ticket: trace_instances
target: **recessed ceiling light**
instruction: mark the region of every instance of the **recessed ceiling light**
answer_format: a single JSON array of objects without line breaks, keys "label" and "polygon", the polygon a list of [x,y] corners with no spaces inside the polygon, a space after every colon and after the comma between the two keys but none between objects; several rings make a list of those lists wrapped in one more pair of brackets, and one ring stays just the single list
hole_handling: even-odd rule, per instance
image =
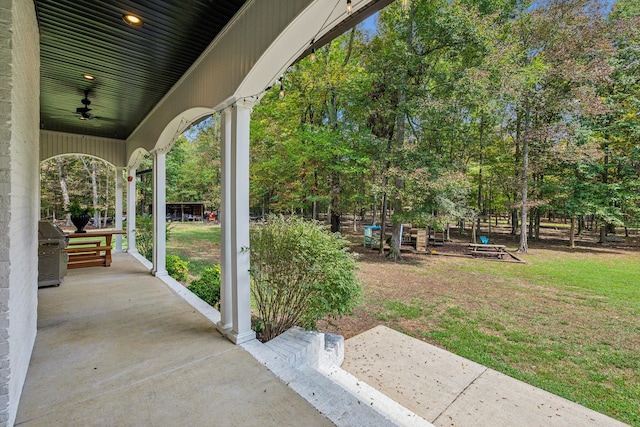
[{"label": "recessed ceiling light", "polygon": [[83,74],[82,77],[86,80],[91,81],[95,80],[95,76],[94,76],[90,74]]},{"label": "recessed ceiling light", "polygon": [[141,26],[143,25],[143,21],[139,17],[132,14],[124,14],[123,16],[123,20],[127,23],[133,26]]}]

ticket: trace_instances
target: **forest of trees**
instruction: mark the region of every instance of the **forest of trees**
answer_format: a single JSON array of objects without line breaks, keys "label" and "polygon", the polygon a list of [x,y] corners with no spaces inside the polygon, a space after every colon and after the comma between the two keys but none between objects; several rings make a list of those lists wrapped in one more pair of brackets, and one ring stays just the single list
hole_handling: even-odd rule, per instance
[{"label": "forest of trees", "polygon": [[[498,214],[509,218],[513,235],[520,233],[520,251],[526,251],[528,239],[538,236],[541,218],[551,215],[571,221],[570,239],[591,217],[603,234],[613,227],[637,228],[640,219],[640,1],[618,0],[611,4],[585,0],[549,0],[529,2],[514,0],[412,0],[392,4],[379,13],[375,29],[361,25],[315,51],[314,55],[293,64],[253,110],[251,129],[251,209],[254,214],[277,212],[327,217],[334,232],[346,216],[366,214],[375,223],[392,222],[392,247],[398,247],[401,222],[439,228],[449,223],[472,222]],[[215,119],[201,123],[190,135],[180,136],[167,158],[167,201],[205,201],[212,210],[219,206],[219,138]],[[113,176],[100,161],[71,157],[51,160],[42,167],[43,217],[62,210],[67,203],[60,194],[61,177],[69,173],[86,184],[81,198],[106,213],[113,208]],[[150,201],[150,177],[141,176],[139,200],[141,212]],[[111,193],[92,192],[86,183],[93,179],[94,187]]]},{"label": "forest of trees", "polygon": [[438,228],[447,223],[469,222],[488,215],[509,215],[513,233],[521,232],[520,251],[527,251],[527,238],[538,235],[540,221],[546,214],[567,218],[580,228],[586,215],[594,218],[604,232],[611,226],[638,227],[640,202],[640,2],[620,0],[611,5],[585,0],[558,0],[529,3],[512,0],[413,0],[394,3],[380,13],[373,35],[358,27],[316,51],[315,62],[309,57],[293,65],[282,78],[283,94],[278,85],[268,92],[256,108],[252,117],[252,159],[251,177],[252,207],[257,211],[295,212],[313,216],[326,211],[336,232],[343,216],[367,211],[377,223],[385,220],[384,209],[392,209],[393,245],[399,244],[399,224],[405,221]]}]

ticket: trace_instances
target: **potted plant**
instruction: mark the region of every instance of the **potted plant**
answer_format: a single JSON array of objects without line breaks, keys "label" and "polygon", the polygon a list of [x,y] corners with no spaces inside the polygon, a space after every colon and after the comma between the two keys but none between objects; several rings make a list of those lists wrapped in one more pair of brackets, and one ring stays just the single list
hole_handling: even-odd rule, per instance
[{"label": "potted plant", "polygon": [[88,207],[82,207],[77,199],[74,199],[69,205],[67,209],[67,213],[69,213],[72,222],[76,227],[75,233],[86,233],[86,229],[85,231],[84,228],[90,220],[93,213],[93,209]]}]

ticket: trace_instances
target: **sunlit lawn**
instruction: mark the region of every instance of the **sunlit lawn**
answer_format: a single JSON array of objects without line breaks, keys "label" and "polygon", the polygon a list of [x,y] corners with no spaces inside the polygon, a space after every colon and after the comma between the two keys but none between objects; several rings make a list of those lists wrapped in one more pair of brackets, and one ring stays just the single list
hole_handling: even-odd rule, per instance
[{"label": "sunlit lawn", "polygon": [[[411,295],[401,298],[380,297],[379,292],[366,302],[367,308],[381,323],[435,343],[455,353],[633,425],[640,426],[640,254],[636,252],[619,253],[540,249],[525,257],[527,264],[504,263],[451,258],[432,258],[427,267],[401,263],[395,267],[411,274],[417,274],[442,285],[427,298]],[[203,268],[219,261],[219,226],[183,223],[174,226],[170,233],[167,251],[190,261],[192,275],[198,276]],[[368,285],[365,273],[365,296]]]},{"label": "sunlit lawn", "polygon": [[537,250],[527,258],[528,264],[512,264],[460,259],[432,265],[422,273],[445,284],[461,281],[478,289],[473,295],[442,292],[431,300],[387,301],[382,304],[378,318],[412,335],[435,343],[455,353],[633,425],[640,426],[640,294],[640,257],[637,253],[612,255],[583,254],[549,250]]},{"label": "sunlit lawn", "polygon": [[220,226],[207,223],[193,222],[173,222],[170,226],[167,247],[167,253],[173,255],[177,255],[181,258],[189,261],[190,273],[193,277],[201,275],[204,269],[214,264],[219,263],[220,253],[219,247],[220,237]]}]

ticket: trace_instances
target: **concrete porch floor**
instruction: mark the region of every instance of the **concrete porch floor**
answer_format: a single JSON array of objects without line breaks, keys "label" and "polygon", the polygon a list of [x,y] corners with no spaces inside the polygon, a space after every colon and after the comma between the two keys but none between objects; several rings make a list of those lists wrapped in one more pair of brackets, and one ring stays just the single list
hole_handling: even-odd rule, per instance
[{"label": "concrete porch floor", "polygon": [[70,271],[60,287],[39,289],[38,333],[19,407],[15,426],[236,426],[333,425],[325,417],[242,348],[233,344],[219,334],[213,325],[133,258],[126,254],[116,254],[111,268],[95,267]]}]

